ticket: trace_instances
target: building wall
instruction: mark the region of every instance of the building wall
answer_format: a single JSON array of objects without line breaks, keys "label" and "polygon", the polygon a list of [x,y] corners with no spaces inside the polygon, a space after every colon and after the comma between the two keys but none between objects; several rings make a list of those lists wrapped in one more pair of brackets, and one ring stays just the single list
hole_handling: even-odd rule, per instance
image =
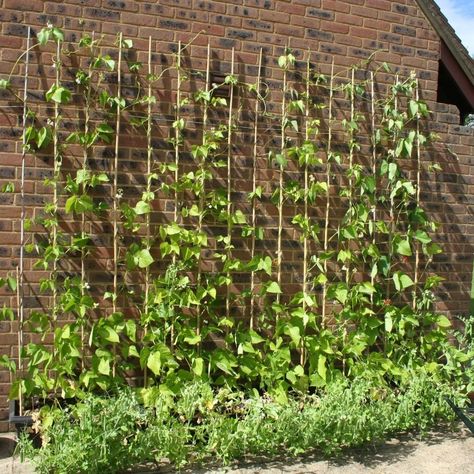
[{"label": "building wall", "polygon": [[[446,280],[440,293],[439,309],[454,315],[467,313],[474,247],[474,130],[459,126],[459,116],[455,107],[436,103],[439,39],[413,0],[399,1],[373,0],[330,1],[326,0],[238,0],[230,2],[195,0],[162,0],[158,2],[119,0],[68,0],[59,2],[35,0],[1,0],[0,19],[1,76],[9,74],[20,52],[26,49],[27,26],[31,26],[35,32],[50,22],[66,31],[69,39],[78,38],[82,32],[94,32],[111,41],[119,31],[133,40],[140,61],[145,61],[149,35],[153,38],[157,62],[165,63],[160,54],[169,55],[176,50],[177,42],[192,42],[188,52],[193,69],[204,69],[208,41],[211,46],[213,65],[217,73],[228,71],[231,49],[235,48],[238,73],[245,78],[254,77],[260,48],[264,51],[265,78],[269,85],[278,84],[283,76],[276,62],[287,44],[297,52],[297,58],[301,61],[309,48],[320,72],[328,74],[334,59],[336,71],[340,71],[373,55],[374,61],[387,63],[403,77],[415,70],[419,78],[423,97],[433,111],[430,127],[441,136],[425,157],[426,161],[434,160],[440,162],[443,169],[435,181],[427,174],[423,199],[432,215],[441,223],[437,241],[443,241],[445,252],[435,260],[434,267]],[[21,160],[21,111],[9,108],[6,96],[0,95],[4,108],[0,107],[0,182],[19,180]],[[0,273],[14,272],[18,264],[20,199],[18,194],[2,194],[0,198]],[[34,214],[41,205],[46,191],[41,180],[51,172],[51,161],[37,159],[28,154],[26,161],[27,172],[25,187],[28,213]],[[39,57],[32,53],[31,88],[44,89],[44,77],[53,78],[50,50]],[[17,336],[15,322],[2,321],[0,325],[0,354],[16,354]],[[130,139],[124,158],[142,163],[128,171],[131,182],[143,163],[143,156],[135,151],[144,145],[143,141]],[[10,378],[6,371],[0,371],[0,407],[6,407]],[[28,294],[25,301],[27,309],[38,305],[36,294]],[[250,175],[243,160],[241,184],[244,190]],[[13,75],[13,83],[20,88],[22,80],[21,65]],[[8,429],[7,414],[4,409],[0,414],[0,430]],[[31,259],[26,262],[26,269],[34,282],[40,277],[39,272],[32,274]],[[0,290],[7,304],[15,305],[15,297],[6,291]],[[288,252],[289,258],[298,261],[301,252],[290,248]],[[102,223],[96,234],[108,234],[107,224]],[[297,285],[289,270],[286,283]],[[106,262],[110,255],[107,251],[100,257]]]}]

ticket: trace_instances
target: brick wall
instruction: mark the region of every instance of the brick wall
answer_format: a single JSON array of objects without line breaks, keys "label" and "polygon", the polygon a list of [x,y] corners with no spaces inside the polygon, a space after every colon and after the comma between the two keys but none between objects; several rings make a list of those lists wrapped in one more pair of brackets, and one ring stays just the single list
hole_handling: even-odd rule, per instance
[{"label": "brick wall", "polygon": [[[103,35],[111,43],[118,31],[134,41],[139,60],[145,61],[149,35],[153,38],[157,65],[163,67],[179,41],[186,43],[194,39],[188,51],[189,68],[204,69],[207,43],[212,47],[213,72],[217,74],[228,72],[231,48],[235,48],[239,74],[245,81],[255,76],[259,50],[263,47],[265,62],[265,79],[270,88],[277,88],[282,74],[275,61],[289,41],[300,61],[308,47],[313,53],[313,60],[321,72],[328,74],[333,57],[337,71],[364,60],[376,51],[375,60],[389,63],[402,77],[416,69],[424,98],[434,112],[431,128],[440,135],[439,145],[435,144],[424,159],[439,161],[444,169],[435,183],[427,176],[423,199],[432,215],[441,223],[437,239],[444,243],[445,253],[435,259],[434,269],[447,279],[440,294],[439,308],[455,314],[467,313],[474,244],[474,130],[458,126],[459,117],[455,107],[436,103],[439,40],[413,0],[401,1],[369,0],[334,1],[322,0],[238,0],[231,2],[195,0],[163,0],[156,2],[117,0],[68,0],[59,2],[34,0],[2,0],[0,12],[1,31],[0,38],[1,57],[0,75],[8,74],[19,54],[26,46],[27,25],[36,32],[48,22],[63,28],[71,40],[85,31]],[[20,135],[21,111],[13,108],[5,96],[0,96],[0,182],[19,180],[21,157]],[[0,199],[0,273],[15,271],[18,261],[20,200],[18,194],[1,194]],[[47,191],[41,181],[51,173],[51,158],[26,156],[27,173],[25,186],[27,211],[32,216],[40,208]],[[143,183],[144,138],[130,136],[125,145],[122,157],[129,165],[123,179],[132,197],[134,184]],[[110,267],[110,225],[105,222],[93,223],[97,243],[105,244],[96,254],[89,268],[105,278],[103,268]],[[32,69],[31,88],[45,89],[44,77],[53,78],[50,51],[38,57],[32,54]],[[302,251],[293,245],[290,233],[285,252],[287,260],[296,264],[287,268],[285,279],[290,290],[298,286],[297,264]],[[0,322],[0,353],[15,355],[17,339],[14,323]],[[26,259],[26,277],[33,287],[24,300],[27,308],[37,307],[41,302],[33,286],[42,275],[32,271],[31,259]],[[245,135],[241,140],[242,165],[236,188],[247,192],[251,173],[245,154]],[[0,370],[0,407],[5,407],[10,382],[8,373]],[[268,185],[273,176],[271,170],[262,169],[260,179]],[[0,413],[0,431],[8,428],[6,411]],[[8,304],[15,305],[15,298],[5,291],[0,295]],[[20,68],[13,76],[14,85],[21,86],[22,78]],[[107,169],[107,149],[96,165]],[[269,210],[265,225],[273,227],[274,217]],[[164,138],[157,133],[155,139],[158,146]],[[66,227],[74,228],[74,222],[65,222]],[[169,204],[162,202],[165,212]]]}]

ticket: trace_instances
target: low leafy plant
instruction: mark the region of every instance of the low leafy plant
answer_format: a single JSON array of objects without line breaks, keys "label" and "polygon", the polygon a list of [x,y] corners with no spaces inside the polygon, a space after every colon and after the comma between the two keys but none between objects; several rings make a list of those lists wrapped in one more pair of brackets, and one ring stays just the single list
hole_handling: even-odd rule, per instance
[{"label": "low leafy plant", "polygon": [[457,397],[456,390],[447,385],[434,382],[429,375],[421,372],[411,374],[411,382],[397,388],[383,387],[377,381],[361,378],[351,381],[341,379],[330,384],[324,392],[303,396],[294,395],[284,404],[278,403],[267,394],[260,396],[222,389],[217,392],[203,382],[186,384],[176,396],[156,391],[152,395],[145,390],[147,397],[139,402],[140,395],[121,388],[118,393],[107,397],[90,395],[77,405],[64,408],[44,408],[40,411],[38,428],[44,445],[35,451],[26,437],[20,439],[19,450],[22,457],[32,459],[38,473],[110,473],[147,463],[160,464],[166,459],[178,468],[190,463],[216,461],[224,464],[247,455],[297,455],[310,450],[325,456],[336,453],[342,449],[382,440],[392,433],[414,429],[425,430],[439,422],[452,420],[452,413],[443,398],[447,395]]},{"label": "low leafy plant", "polygon": [[[67,49],[62,31],[50,26],[38,35],[38,48],[55,46],[55,82],[44,96],[52,115],[48,121],[29,110],[30,124],[23,132],[26,153],[52,156],[51,198],[37,222],[44,230],[30,247],[38,254],[35,266],[46,273],[39,290],[52,301],[49,309],[29,313],[24,327],[39,335],[21,349],[26,370],[17,370],[10,397],[74,397],[81,400],[75,407],[41,409],[38,426],[46,445],[34,454],[24,438],[21,451],[35,459],[41,472],[115,472],[139,461],[158,462],[165,457],[177,466],[214,457],[225,462],[246,454],[299,453],[314,447],[324,453],[384,437],[393,431],[420,428],[449,417],[443,398],[451,384],[459,391],[472,389],[472,347],[450,343],[451,321],[435,311],[435,291],[442,279],[431,272],[430,263],[442,250],[432,239],[437,226],[422,208],[422,150],[432,137],[424,130],[429,111],[420,97],[416,76],[394,77],[385,63],[368,72],[368,62],[336,73],[333,61],[329,78],[315,70],[309,53],[302,72],[298,52],[285,47],[277,62],[283,86],[265,85],[261,53],[255,84],[244,84],[233,74],[234,60],[221,85],[212,82],[210,45],[204,74],[191,67],[180,42],[173,64],[154,74],[152,39],[148,44],[148,75],[140,77],[140,63],[131,62],[133,43],[119,35],[114,45],[86,34]],[[142,144],[143,182],[132,189],[128,180],[141,174],[125,169],[121,146],[129,139]],[[158,89],[165,74],[176,79],[170,126],[162,123],[165,95]],[[239,148],[246,140],[253,146],[249,153],[254,177],[247,189],[236,189],[251,168],[235,164],[245,158]],[[74,85],[64,82],[63,55],[83,55],[75,74]],[[108,217],[113,231],[98,245],[89,222]],[[87,271],[96,253],[102,253],[110,274]],[[302,252],[302,275],[288,284],[298,253]],[[252,102],[254,137],[246,136],[249,120],[245,107]],[[78,106],[73,116],[78,125],[72,133],[63,115]],[[95,160],[105,145],[110,145],[108,166]],[[77,170],[65,166],[76,153],[82,156]],[[376,86],[378,69],[383,69],[386,92]],[[4,355],[0,363],[15,372],[15,361]],[[0,282],[15,291],[16,280],[10,276]],[[14,310],[3,308],[0,318],[14,319]],[[127,388],[132,378],[142,387],[137,393]],[[232,201],[247,192],[249,204]],[[101,52],[107,47],[114,51],[117,61]],[[123,133],[127,123],[133,127],[133,138]],[[250,296],[249,320],[242,319]],[[300,238],[301,248],[293,248],[294,235]],[[65,216],[72,228],[59,226]],[[9,79],[0,86],[13,91]],[[103,285],[102,276],[108,276],[108,290]],[[107,256],[107,239],[113,255]],[[267,156],[271,166],[261,165]]]}]

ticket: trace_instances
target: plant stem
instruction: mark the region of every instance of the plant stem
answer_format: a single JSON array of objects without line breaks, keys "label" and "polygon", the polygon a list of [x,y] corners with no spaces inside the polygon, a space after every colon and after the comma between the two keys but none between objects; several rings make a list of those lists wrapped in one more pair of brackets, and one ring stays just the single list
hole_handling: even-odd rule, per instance
[{"label": "plant stem", "polygon": [[[146,190],[147,196],[150,196],[151,190],[151,175],[152,155],[153,151],[151,139],[152,139],[152,103],[151,99],[152,95],[152,67],[151,63],[152,49],[152,39],[149,35],[148,50],[148,85],[147,122],[146,136],[147,144],[147,179]],[[144,332],[144,339],[146,340],[148,329],[150,282],[151,277],[150,272],[150,266],[148,265],[145,269],[145,298],[144,311],[145,315]],[[149,252],[151,249],[151,210],[145,214],[146,240],[146,248]],[[147,365],[145,363],[144,372],[144,387],[147,387],[148,381]]]},{"label": "plant stem", "polygon": [[[328,120],[328,135],[326,153],[326,204],[325,213],[324,236],[324,253],[327,254],[329,239],[329,222],[330,200],[331,163],[332,155],[332,122],[333,118],[332,114],[334,90],[334,59],[332,59],[329,89]],[[327,255],[326,254],[323,265],[325,280],[323,284],[322,307],[322,319],[321,324],[324,329],[327,325],[327,317],[326,313],[327,299],[327,273],[328,269],[327,262]]]},{"label": "plant stem", "polygon": [[[353,170],[354,148],[354,130],[353,126],[354,122],[354,90],[355,84],[354,79],[355,71],[352,67],[350,94],[350,113],[349,136],[350,143],[349,144],[349,166],[348,170],[349,180],[348,186],[349,200],[348,224],[350,225],[353,221],[354,212],[353,207],[353,196],[354,192],[353,179]],[[351,278],[351,257],[345,261],[346,269],[346,279],[347,291],[349,289]],[[349,239],[347,245],[347,250],[350,255],[351,252],[351,245]]]},{"label": "plant stem", "polygon": [[[176,123],[179,123],[181,116],[181,41],[178,42],[177,65],[176,67],[177,71],[177,81],[176,104],[176,115],[175,117]],[[181,137],[181,133],[179,127],[175,127],[175,140],[174,147],[175,163],[174,180],[177,187],[179,180],[179,157],[180,151],[179,146]],[[174,211],[173,216],[174,222],[178,222],[179,194],[176,187],[174,195]],[[175,263],[176,256],[173,252],[173,263]]]},{"label": "plant stem", "polygon": [[[418,112],[416,115],[416,168],[416,208],[418,208],[420,204],[421,180],[421,158],[420,133],[420,117]],[[413,296],[412,307],[415,311],[417,302],[417,293],[419,282],[419,274],[420,252],[418,240],[415,243],[415,262],[414,275]],[[415,99],[418,104],[419,98],[419,84],[416,78],[415,85]]]},{"label": "plant stem", "polygon": [[[25,201],[25,193],[24,189],[26,160],[26,126],[28,111],[27,103],[28,95],[29,63],[29,54],[26,54],[25,63],[23,98],[23,107],[22,126],[23,130],[21,168],[20,192],[21,204],[20,229],[20,255],[17,280],[18,280],[17,289],[18,321],[18,371],[22,376],[23,366],[23,361],[22,357],[23,345],[24,307],[24,257],[25,235],[25,220],[26,216]],[[20,383],[19,388],[19,415],[23,416],[23,398],[22,387]],[[31,28],[28,26],[26,50],[30,50]]]},{"label": "plant stem", "polygon": [[[257,177],[258,141],[258,126],[259,112],[260,92],[261,72],[263,51],[260,47],[256,86],[256,96],[254,114],[254,131],[253,154],[252,192],[252,208],[251,225],[252,229],[251,242],[251,261],[255,257],[256,237],[256,197],[255,197]],[[253,329],[255,324],[255,272],[253,269],[250,276],[251,280],[250,285],[250,329]]]},{"label": "plant stem", "polygon": [[[388,266],[386,290],[386,300],[389,301],[390,300],[391,292],[390,273],[392,264],[393,254],[393,246],[392,239],[396,229],[395,226],[395,205],[394,196],[392,192],[390,192],[389,217],[388,245]],[[397,115],[398,113],[398,92],[395,87],[394,96],[394,114]],[[394,148],[393,155],[395,161],[395,151],[397,143],[398,134],[395,127],[393,134],[393,144]],[[400,76],[396,75],[395,83],[397,87],[399,83],[399,77]]]},{"label": "plant stem", "polygon": [[116,301],[118,297],[118,260],[119,254],[118,218],[119,207],[118,184],[118,168],[120,131],[121,119],[120,107],[121,93],[121,70],[122,48],[122,34],[120,31],[119,36],[118,56],[117,69],[117,101],[115,135],[114,157],[113,190],[113,272],[113,289],[112,310],[114,314],[116,311]]},{"label": "plant stem", "polygon": [[[377,149],[376,126],[375,99],[375,83],[373,70],[370,73],[371,101],[371,125],[372,135],[371,139],[372,143],[372,157],[371,170],[374,181],[374,187],[372,209],[372,244],[376,246],[376,229],[377,207]],[[375,282],[375,275],[371,271],[371,285],[374,286]],[[373,305],[373,292],[370,296],[371,305]]]},{"label": "plant stem", "polygon": [[[202,232],[203,221],[205,201],[205,173],[206,169],[205,157],[200,157],[201,187],[199,197],[198,233]],[[206,132],[208,117],[208,101],[206,99],[203,105],[203,123],[202,142],[203,146],[206,145],[207,140],[206,136]],[[210,79],[210,44],[208,43],[207,51],[206,70],[206,74],[205,91],[207,95],[209,93]],[[197,288],[200,288],[202,281],[202,270],[201,266],[202,262],[202,253],[200,250],[198,261]],[[201,303],[199,302],[197,306],[197,326],[196,331],[198,336],[201,334]],[[197,348],[201,349],[201,343]]]},{"label": "plant stem", "polygon": [[[175,140],[174,147],[175,163],[174,178],[175,188],[174,197],[173,220],[176,224],[178,222],[179,198],[178,184],[179,182],[179,164],[181,132],[179,125],[181,117],[181,57],[182,49],[181,40],[178,43],[177,61],[176,65],[177,75],[176,110],[175,120],[177,125],[175,128]],[[175,328],[174,317],[171,322],[170,333],[170,343],[171,351],[174,351]],[[174,267],[176,264],[176,254],[173,252],[172,261]]]},{"label": "plant stem", "polygon": [[[305,109],[305,143],[309,142],[309,129],[308,125],[309,119],[310,97],[309,98],[310,88],[310,61],[311,53],[309,50],[308,55],[306,73],[306,86]],[[307,292],[308,266],[307,257],[308,259],[308,236],[305,231],[303,241],[303,282],[302,286],[303,296],[306,296]],[[304,169],[304,220],[306,224],[309,218],[308,205],[308,194],[309,172],[309,167],[306,159]],[[306,300],[304,297],[303,302],[303,310],[306,310]]]},{"label": "plant stem", "polygon": [[[54,101],[54,118],[53,141],[53,157],[54,161],[53,170],[54,177],[53,194],[53,201],[54,223],[52,229],[52,246],[55,251],[57,247],[58,235],[57,228],[58,226],[57,219],[59,203],[58,188],[58,182],[60,178],[62,159],[59,142],[59,134],[58,130],[60,121],[59,102]],[[53,261],[51,279],[53,280],[52,291],[52,313],[53,327],[54,329],[58,314],[57,301],[58,296],[57,283],[58,257],[54,256]],[[60,56],[61,50],[60,41],[57,41],[55,64],[55,68],[56,72],[55,81],[56,88],[59,88],[60,84],[61,60]],[[55,351],[54,347],[53,352]]]},{"label": "plant stem", "polygon": [[[306,67],[306,80],[305,113],[305,136],[304,138],[305,144],[309,143],[309,136],[310,128],[308,124],[310,120],[310,107],[311,103],[310,98],[311,67],[310,69],[311,51],[308,51],[308,55]],[[302,286],[303,298],[303,311],[306,312],[307,306],[306,300],[308,280],[308,232],[305,230],[303,240],[303,282]],[[305,225],[309,226],[308,192],[309,188],[309,165],[307,157],[304,166],[304,219]],[[300,365],[304,367],[305,361],[305,347],[304,330],[301,338],[300,353]]]},{"label": "plant stem", "polygon": [[[282,244],[283,222],[283,205],[284,201],[283,197],[284,173],[284,168],[283,164],[279,164],[279,185],[278,208],[278,226],[277,249],[277,282],[280,289],[281,289],[282,275]],[[288,67],[287,64],[283,70],[283,85],[282,92],[281,115],[281,132],[280,141],[281,139],[280,152],[283,161],[283,156],[285,152],[286,144],[286,122],[287,116],[286,103],[287,81],[287,71]],[[280,297],[281,291],[276,296],[276,303],[280,304]],[[279,320],[278,313],[276,319]]]},{"label": "plant stem", "polygon": [[[354,215],[353,202],[353,196],[354,192],[353,177],[354,141],[354,90],[355,84],[354,80],[355,74],[355,70],[353,67],[351,71],[350,100],[350,112],[349,135],[349,161],[348,174],[349,178],[348,189],[349,198],[348,219],[345,225],[352,225]],[[351,282],[351,273],[352,269],[351,264],[352,257],[351,248],[351,240],[347,239],[347,250],[349,258],[346,258],[345,262],[346,270],[345,280],[347,291],[349,291]],[[348,331],[347,326],[348,321],[344,319],[343,326],[343,345],[345,346],[347,342]],[[346,358],[343,354],[342,366],[343,374],[346,374]]]},{"label": "plant stem", "polygon": [[[231,169],[232,147],[233,106],[234,92],[234,83],[232,79],[230,85],[228,118],[227,133],[227,241],[227,250],[226,261],[229,268],[232,255],[232,201],[231,203],[232,195],[232,182]],[[226,275],[227,282],[226,293],[226,318],[230,319],[230,312],[231,296],[230,292],[231,284],[231,277],[230,270],[227,270]],[[234,73],[235,51],[232,47],[231,64],[231,75],[233,79]]]},{"label": "plant stem", "polygon": [[[85,95],[84,116],[84,133],[83,156],[82,169],[85,173],[88,167],[88,151],[89,146],[88,139],[90,124],[90,107],[92,87],[91,83],[92,79],[93,49],[93,42],[92,40],[88,71],[88,79],[87,90]],[[81,297],[85,297],[86,275],[85,263],[86,253],[86,248],[81,248],[80,262],[81,266],[81,283],[80,285]],[[81,370],[84,370],[85,331],[84,332],[85,321],[81,321],[81,326],[81,366]],[[81,213],[81,238],[85,239],[86,216],[84,212]],[[83,192],[85,193],[86,187],[83,183]],[[91,37],[94,38],[94,33]]]},{"label": "plant stem", "polygon": [[[116,303],[118,296],[118,269],[119,247],[118,222],[119,218],[118,172],[119,143],[120,139],[121,111],[121,71],[122,49],[122,32],[119,32],[119,38],[117,72],[117,100],[115,140],[114,155],[114,167],[113,190],[113,289],[112,310],[114,314],[117,309]],[[115,377],[116,373],[116,354],[117,350],[115,344],[113,344],[113,355],[112,376]]]}]

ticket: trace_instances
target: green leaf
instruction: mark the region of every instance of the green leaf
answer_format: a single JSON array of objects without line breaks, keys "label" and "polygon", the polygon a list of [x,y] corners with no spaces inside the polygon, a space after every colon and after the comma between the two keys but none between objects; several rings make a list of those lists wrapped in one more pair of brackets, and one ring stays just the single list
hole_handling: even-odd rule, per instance
[{"label": "green leaf", "polygon": [[409,103],[409,109],[411,117],[415,117],[417,115],[419,107],[418,104],[418,102],[412,99],[411,99]]},{"label": "green leaf", "polygon": [[282,168],[286,167],[288,163],[287,159],[286,158],[283,154],[276,154],[275,157],[275,162]]},{"label": "green leaf", "polygon": [[446,328],[450,327],[452,324],[450,320],[445,316],[443,315],[439,315],[437,318],[436,323],[439,327]]},{"label": "green leaf", "polygon": [[326,381],[327,373],[326,361],[326,357],[322,355],[321,354],[318,358],[318,368],[317,370],[320,377],[325,381]]},{"label": "green leaf", "polygon": [[46,27],[46,28],[41,29],[37,34],[37,39],[39,44],[41,45],[45,45],[49,40],[51,33],[51,29],[50,29]]},{"label": "green leaf", "polygon": [[409,241],[407,240],[400,240],[396,245],[396,250],[398,254],[405,256],[411,256],[412,252]]},{"label": "green leaf", "polygon": [[150,253],[148,249],[142,249],[135,255],[136,261],[139,267],[141,268],[145,268],[151,265],[154,261],[154,260]]},{"label": "green leaf", "polygon": [[47,94],[47,100],[49,101],[53,101],[59,104],[64,104],[68,103],[71,99],[71,92],[63,87],[56,87],[54,84],[52,88]]},{"label": "green leaf", "polygon": [[107,55],[102,58],[102,62],[108,67],[110,71],[113,71],[115,67],[115,60],[114,60],[109,56]]},{"label": "green leaf", "polygon": [[64,35],[63,31],[59,28],[55,27],[53,27],[51,31],[52,33],[53,39],[57,42],[63,42],[64,40]]},{"label": "green leaf", "polygon": [[390,313],[386,313],[385,316],[385,331],[390,333],[392,331],[393,325],[393,321],[392,317]]},{"label": "green leaf", "polygon": [[236,210],[232,217],[232,223],[235,224],[241,225],[246,223],[246,218],[242,211],[240,210]]},{"label": "green leaf", "polygon": [[200,357],[198,357],[193,360],[192,367],[193,373],[199,377],[200,377],[203,375],[204,367],[204,360]]},{"label": "green leaf", "polygon": [[161,362],[161,354],[159,351],[155,351],[150,354],[147,360],[147,366],[155,375],[159,375],[161,368],[162,363]]},{"label": "green leaf", "polygon": [[0,90],[4,90],[8,89],[11,85],[9,81],[5,79],[0,79]]},{"label": "green leaf", "polygon": [[98,372],[104,375],[108,376],[110,373],[110,362],[108,359],[102,358],[101,357],[98,367]]},{"label": "green leaf", "polygon": [[398,168],[397,164],[393,163],[390,163],[388,166],[388,170],[389,180],[391,181],[396,177]]},{"label": "green leaf", "polygon": [[402,291],[407,288],[411,286],[413,286],[414,282],[413,281],[408,275],[403,273],[404,272],[396,272],[393,276],[393,280],[397,291]]},{"label": "green leaf", "polygon": [[37,133],[36,139],[36,143],[39,150],[43,147],[47,147],[51,141],[52,140],[52,136],[51,129],[48,127],[42,127]]},{"label": "green leaf", "polygon": [[15,187],[14,183],[10,182],[8,182],[3,185],[1,189],[1,192],[6,193],[14,193],[15,191]]},{"label": "green leaf", "polygon": [[135,209],[135,211],[137,215],[141,215],[150,213],[151,209],[150,204],[146,202],[142,201],[140,201],[136,204]]},{"label": "green leaf", "polygon": [[7,284],[11,291],[15,292],[17,288],[17,282],[16,278],[9,276],[11,277],[7,277]]},{"label": "green leaf", "polygon": [[114,343],[118,343],[120,340],[118,333],[112,327],[108,326],[103,326],[101,329],[104,338],[108,341]]},{"label": "green leaf", "polygon": [[201,336],[197,334],[192,334],[184,338],[184,342],[185,342],[191,345],[196,345],[200,343],[201,341]]},{"label": "green leaf", "polygon": [[262,270],[270,276],[271,276],[272,272],[272,261],[271,257],[267,256],[265,257],[260,259],[257,268],[257,270]]},{"label": "green leaf", "polygon": [[281,294],[282,292],[277,282],[270,282],[268,286],[266,288],[266,293],[277,294]]},{"label": "green leaf", "polygon": [[429,244],[432,240],[427,233],[427,232],[420,230],[419,230],[415,232],[414,237],[416,239],[422,243],[425,244]]}]

